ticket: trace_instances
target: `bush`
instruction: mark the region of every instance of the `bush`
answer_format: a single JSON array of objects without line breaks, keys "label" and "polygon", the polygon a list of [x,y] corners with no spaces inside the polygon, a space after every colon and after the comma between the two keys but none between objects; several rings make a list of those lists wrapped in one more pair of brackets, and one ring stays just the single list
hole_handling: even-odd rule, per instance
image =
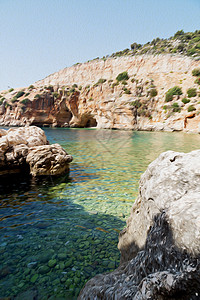
[{"label": "bush", "polygon": [[175,108],[179,107],[178,103],[176,102],[172,104],[172,107]]},{"label": "bush", "polygon": [[178,104],[177,102],[173,103],[171,107],[174,109],[171,111],[176,112],[180,112],[181,110],[181,109]]},{"label": "bush", "polygon": [[34,87],[35,86],[31,85],[27,88],[30,90],[34,89]]},{"label": "bush", "polygon": [[73,88],[78,88],[78,85],[77,84],[73,84],[72,87]]},{"label": "bush", "polygon": [[40,94],[36,94],[34,97],[34,99],[40,99],[41,97],[41,95]]},{"label": "bush", "polygon": [[69,91],[69,93],[74,93],[75,92],[75,88],[71,88]]},{"label": "bush", "polygon": [[200,85],[200,77],[198,77],[195,81],[196,84]]},{"label": "bush", "polygon": [[169,93],[166,93],[165,100],[165,102],[169,102],[173,100],[173,95]]},{"label": "bush", "polygon": [[172,111],[175,112],[181,112],[181,107],[174,107]]},{"label": "bush", "polygon": [[57,92],[53,92],[52,94],[57,100],[59,98],[59,94]]},{"label": "bush", "polygon": [[13,103],[17,102],[18,100],[16,96],[12,98],[11,101]]},{"label": "bush", "polygon": [[13,90],[15,89],[11,88],[7,91],[10,92],[15,91]]},{"label": "bush", "polygon": [[169,93],[173,95],[182,95],[182,89],[180,87],[176,86],[172,87],[174,88],[169,89],[167,93]]},{"label": "bush", "polygon": [[118,82],[114,82],[112,85],[112,89],[113,88],[118,85],[120,84]]},{"label": "bush", "polygon": [[21,97],[26,93],[23,91],[19,91],[16,95],[15,97],[16,97],[17,99]]},{"label": "bush", "polygon": [[183,98],[182,101],[185,105],[186,104],[190,102],[190,100],[186,98]]},{"label": "bush", "polygon": [[176,86],[172,88],[167,91],[165,98],[165,102],[168,102],[173,100],[173,96],[176,95],[182,95],[182,91],[180,87]]},{"label": "bush", "polygon": [[189,88],[187,91],[187,93],[189,98],[194,97],[198,94],[197,93],[196,88]]},{"label": "bush", "polygon": [[20,101],[20,102],[25,105],[26,104],[30,102],[31,101],[27,98],[24,99]]},{"label": "bush", "polygon": [[116,78],[117,82],[118,81],[128,80],[129,78],[128,74],[125,70],[125,72],[123,72],[119,74],[118,75]]},{"label": "bush", "polygon": [[126,80],[123,80],[122,83],[123,85],[127,85],[128,84]]},{"label": "bush", "polygon": [[50,91],[53,92],[54,90],[52,85],[48,85],[50,86],[45,87],[45,89]]},{"label": "bush", "polygon": [[188,112],[191,112],[196,110],[196,108],[192,105],[191,104],[188,108]]},{"label": "bush", "polygon": [[98,84],[102,84],[106,82],[106,79],[100,78],[97,83]]},{"label": "bush", "polygon": [[131,91],[129,89],[125,89],[124,93],[127,94],[131,94]]},{"label": "bush", "polygon": [[150,90],[150,97],[154,97],[157,96],[158,93],[156,89],[154,88]]},{"label": "bush", "polygon": [[132,104],[129,105],[133,106],[138,109],[139,108],[140,108],[142,104],[141,105],[140,100],[136,100],[130,103]]},{"label": "bush", "polygon": [[195,76],[200,76],[200,69],[198,68],[196,68],[192,70],[192,75]]}]

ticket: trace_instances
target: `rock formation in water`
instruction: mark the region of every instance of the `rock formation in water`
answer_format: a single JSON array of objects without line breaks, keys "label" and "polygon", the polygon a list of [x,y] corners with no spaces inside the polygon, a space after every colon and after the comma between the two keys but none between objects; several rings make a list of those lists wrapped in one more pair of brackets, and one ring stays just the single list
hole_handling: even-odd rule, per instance
[{"label": "rock formation in water", "polygon": [[161,154],[155,161],[150,164],[145,173],[141,177],[139,189],[139,195],[132,208],[130,217],[127,222],[127,227],[119,234],[119,243],[118,247],[121,253],[121,262],[119,268],[112,273],[99,275],[90,280],[84,287],[79,296],[78,300],[97,299],[103,299],[107,300],[112,299],[132,299],[136,300],[149,299],[159,300],[170,299],[188,300],[191,299],[200,299],[200,149],[187,154],[170,151]]},{"label": "rock formation in water", "polygon": [[[158,55],[144,55],[126,56],[95,60],[85,63],[66,68],[39,81],[27,88],[0,92],[0,125],[13,126],[37,125],[42,126],[73,127],[89,127],[142,130],[153,130],[199,132],[200,116],[199,85],[198,76],[193,76],[192,71],[199,68],[199,62],[192,58],[179,55],[165,54]],[[122,73],[126,76],[119,78],[118,75]]]},{"label": "rock formation in water", "polygon": [[22,128],[12,129],[6,130],[0,129],[0,175],[5,175],[14,173],[25,172],[29,173],[34,176],[47,175],[59,175],[63,173],[69,169],[69,164],[72,160],[72,156],[67,154],[65,150],[61,146],[57,144],[49,145],[43,130],[35,126],[20,127]]}]

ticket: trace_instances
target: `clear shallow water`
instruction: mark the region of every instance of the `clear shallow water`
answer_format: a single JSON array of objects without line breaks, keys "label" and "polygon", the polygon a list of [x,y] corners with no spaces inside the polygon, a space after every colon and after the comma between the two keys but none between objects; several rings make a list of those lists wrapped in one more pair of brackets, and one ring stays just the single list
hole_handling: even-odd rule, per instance
[{"label": "clear shallow water", "polygon": [[38,299],[76,299],[80,290],[88,279],[99,273],[108,272],[116,268],[119,263],[119,253],[117,249],[118,233],[125,225],[125,219],[129,216],[131,207],[137,195],[138,182],[141,175],[151,161],[155,159],[162,151],[171,150],[187,152],[200,148],[200,136],[180,133],[115,131],[106,130],[66,129],[45,129],[46,135],[51,143],[60,143],[74,158],[69,175],[56,179],[51,177],[40,180],[23,179],[18,176],[5,181],[1,179],[0,188],[0,297],[15,296],[19,299],[28,299],[28,295],[38,295]]}]

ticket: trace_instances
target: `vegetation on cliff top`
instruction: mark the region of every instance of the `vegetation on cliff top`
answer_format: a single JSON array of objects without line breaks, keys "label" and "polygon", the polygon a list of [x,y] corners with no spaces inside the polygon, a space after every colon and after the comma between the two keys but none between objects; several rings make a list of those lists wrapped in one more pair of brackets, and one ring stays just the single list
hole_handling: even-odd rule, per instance
[{"label": "vegetation on cliff top", "polygon": [[176,32],[173,36],[167,39],[160,38],[156,38],[152,40],[152,41],[142,45],[135,42],[131,44],[131,49],[126,48],[126,49],[117,52],[112,54],[111,57],[117,57],[129,55],[153,54],[175,53],[195,57],[196,59],[200,59],[200,30],[196,30],[195,32],[188,32],[186,33],[182,30]]}]

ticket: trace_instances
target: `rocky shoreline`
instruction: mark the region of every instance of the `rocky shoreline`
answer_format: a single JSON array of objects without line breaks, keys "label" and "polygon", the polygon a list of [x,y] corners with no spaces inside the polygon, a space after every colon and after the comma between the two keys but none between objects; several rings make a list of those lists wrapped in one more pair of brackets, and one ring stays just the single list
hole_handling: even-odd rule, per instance
[{"label": "rocky shoreline", "polygon": [[199,299],[200,295],[200,266],[199,262],[200,254],[200,225],[199,221],[200,209],[199,197],[200,193],[200,179],[199,175],[200,165],[200,149],[187,154],[170,151],[161,154],[155,161],[150,164],[145,173],[141,176],[139,191],[139,195],[132,208],[131,215],[127,222],[127,228],[120,233],[118,247],[121,253],[121,265],[112,273],[98,275],[89,281],[82,290],[79,296],[78,300],[95,299],[133,299],[137,300],[148,299],[178,299],[180,300]]},{"label": "rocky shoreline", "polygon": [[9,175],[15,173],[20,173],[29,174],[33,176],[39,176],[60,175],[69,170],[69,164],[72,160],[72,156],[67,154],[65,150],[58,144],[49,145],[43,130],[35,126],[27,126],[23,127],[14,129],[12,128],[8,130],[0,129],[0,175]]}]

